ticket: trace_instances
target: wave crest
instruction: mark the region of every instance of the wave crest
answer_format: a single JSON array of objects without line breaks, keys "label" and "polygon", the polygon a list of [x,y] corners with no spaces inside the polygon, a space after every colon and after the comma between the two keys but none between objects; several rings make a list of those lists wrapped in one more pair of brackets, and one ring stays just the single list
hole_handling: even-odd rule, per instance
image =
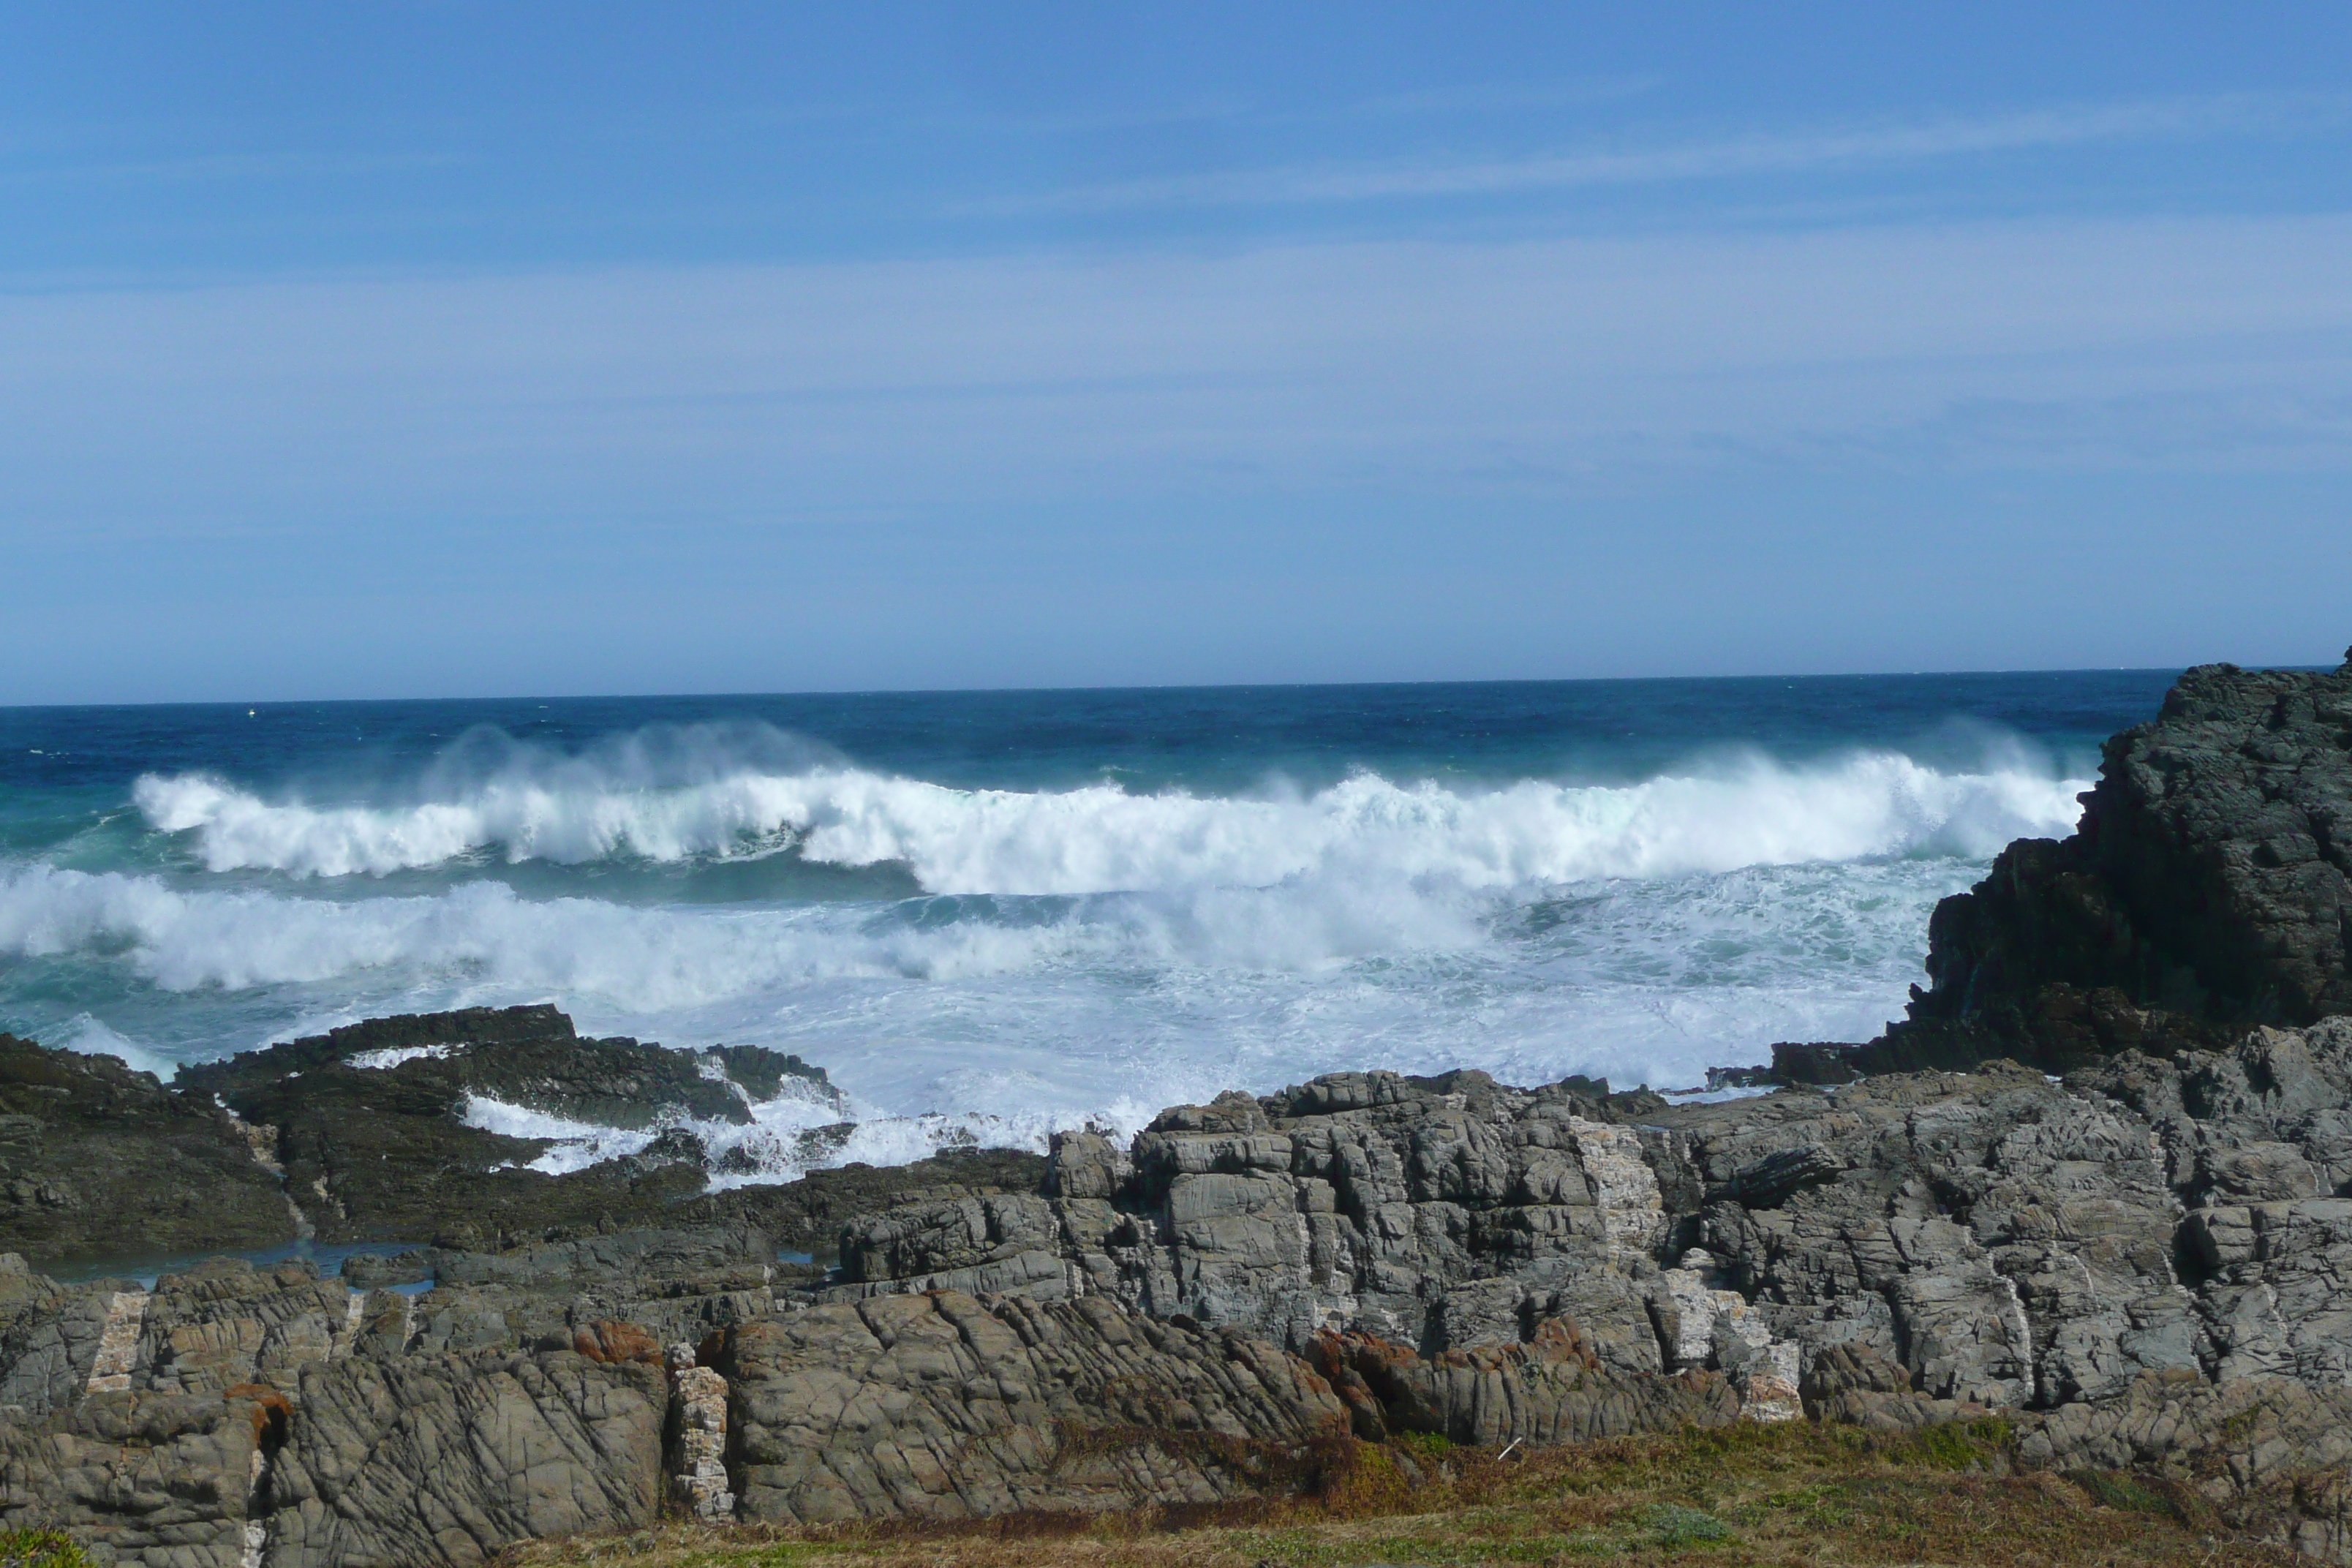
[{"label": "wave crest", "polygon": [[964,790],[846,767],[740,771],[661,786],[577,768],[562,777],[491,776],[447,797],[399,805],[272,801],[207,774],[141,777],[135,804],[155,831],[193,836],[194,851],[211,871],[268,870],[300,877],[378,876],[486,855],[575,865],[629,854],[661,862],[795,849],[806,860],[848,867],[901,863],[931,893],[1066,895],[1271,885],[1307,876],[1444,880],[1471,889],[1726,871],[1744,867],[1921,854],[1987,857],[2012,838],[2069,831],[2084,781],[2055,779],[2018,762],[1972,773],[1941,773],[1897,753],[1868,752],[1803,769],[1754,757],[1717,770],[1610,787],[1528,780],[1483,792],[1395,783],[1367,773],[1316,793],[1244,798],[1130,793],[1108,784],[1060,791]]}]

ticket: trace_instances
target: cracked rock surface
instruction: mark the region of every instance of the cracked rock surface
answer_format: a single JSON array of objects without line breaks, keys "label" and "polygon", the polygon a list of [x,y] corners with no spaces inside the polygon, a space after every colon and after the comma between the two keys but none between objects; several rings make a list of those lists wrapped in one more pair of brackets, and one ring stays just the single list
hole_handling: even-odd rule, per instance
[{"label": "cracked rock surface", "polygon": [[1475,1075],[1340,1074],[1278,1093],[1171,1109],[1124,1146],[1085,1131],[1058,1139],[1045,1190],[923,1198],[849,1221],[835,1277],[776,1263],[771,1240],[750,1226],[625,1230],[475,1254],[445,1247],[352,1265],[360,1282],[416,1276],[414,1286],[355,1290],[299,1263],[264,1269],[227,1259],[155,1280],[62,1284],[0,1260],[0,1523],[60,1525],[125,1563],[346,1568],[367,1563],[471,1563],[530,1535],[631,1527],[668,1504],[710,1517],[801,1522],[1204,1502],[1311,1484],[1337,1444],[1430,1431],[1467,1444],[1559,1443],[1647,1429],[1814,1416],[1891,1429],[1994,1414],[2011,1420],[2021,1465],[2155,1467],[2217,1496],[2292,1495],[2285,1531],[2305,1550],[2352,1562],[2342,1474],[2351,1460],[2352,1017],[2254,1032],[2223,1050],[2117,1054],[2060,1080],[2009,1062],[1680,1107],[1580,1081],[1523,1090]]}]

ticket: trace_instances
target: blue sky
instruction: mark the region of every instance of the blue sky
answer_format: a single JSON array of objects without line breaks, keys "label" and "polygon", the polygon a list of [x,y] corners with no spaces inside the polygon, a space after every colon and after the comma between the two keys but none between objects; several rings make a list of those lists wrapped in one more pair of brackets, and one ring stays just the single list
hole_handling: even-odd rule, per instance
[{"label": "blue sky", "polygon": [[635,6],[431,4],[175,6],[12,6],[0,68],[0,702],[1462,678],[2334,661],[2352,634],[2352,14],[2341,5]]}]

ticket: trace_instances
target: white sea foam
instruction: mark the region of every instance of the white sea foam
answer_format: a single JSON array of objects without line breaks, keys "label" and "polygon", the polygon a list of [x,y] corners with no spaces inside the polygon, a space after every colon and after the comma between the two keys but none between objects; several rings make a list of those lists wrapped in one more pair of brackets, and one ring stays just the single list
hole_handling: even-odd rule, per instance
[{"label": "white sea foam", "polygon": [[345,1058],[347,1065],[359,1068],[386,1070],[411,1060],[444,1058],[453,1047],[448,1044],[387,1047],[356,1053]]},{"label": "white sea foam", "polygon": [[[642,1152],[670,1126],[682,1127],[700,1138],[713,1162],[728,1162],[711,1184],[721,1189],[755,1183],[793,1180],[812,1170],[857,1163],[879,1165],[904,1164],[956,1147],[1020,1148],[1044,1153],[1053,1131],[1071,1124],[1068,1118],[1040,1109],[1010,1118],[975,1112],[895,1115],[870,1106],[848,1106],[816,1099],[785,1097],[754,1105],[751,1123],[688,1119],[650,1129],[620,1129],[583,1122],[478,1095],[469,1098],[462,1114],[466,1124],[509,1137],[549,1142],[551,1145],[523,1167],[558,1175]],[[1140,1118],[1097,1124],[1125,1136],[1142,1126]],[[807,1139],[821,1127],[832,1131],[845,1121],[852,1123],[845,1136]]]},{"label": "white sea foam", "polygon": [[87,1055],[112,1055],[135,1071],[151,1072],[167,1084],[176,1077],[179,1064],[165,1055],[127,1037],[87,1012],[76,1016],[50,1044]]},{"label": "white sea foam", "polygon": [[1484,791],[1396,784],[1367,773],[1310,795],[1242,798],[1129,793],[1110,784],[1057,792],[966,790],[836,766],[781,773],[743,770],[659,787],[579,764],[551,777],[527,768],[469,782],[460,794],[399,805],[269,800],[206,775],[142,776],[133,795],[155,830],[185,835],[206,868],[333,877],[434,867],[476,854],[574,864],[625,854],[659,861],[796,849],[806,860],[850,867],[900,863],[930,892],[1052,895],[1272,885],[1298,877],[1437,879],[1474,889],[1616,877],[1652,878],[1777,864],[1912,854],[1988,855],[2016,836],[2063,834],[2074,824],[2080,784],[2016,763],[1972,773],[1943,773],[1895,753],[1864,752],[1818,766],[1796,769],[1759,758],[1620,787],[1528,781]]},{"label": "white sea foam", "polygon": [[[186,997],[150,1012],[205,1055],[257,1041],[205,1035],[204,1017],[261,1007],[280,1034],[313,1032],[364,1015],[555,999],[589,1028],[691,1045],[724,1040],[771,1044],[823,1064],[860,1103],[859,1120],[970,1116],[972,1137],[1034,1141],[1047,1126],[1089,1120],[1132,1126],[1165,1105],[1237,1086],[1264,1090],[1338,1068],[1482,1068],[1523,1083],[1580,1071],[1671,1086],[1699,1081],[1707,1067],[1756,1059],[1772,1039],[1865,1037],[1895,1012],[1918,967],[1927,910],[1981,873],[1979,861],[1917,859],[1749,868],[1676,879],[1600,880],[1496,891],[1354,879],[1302,879],[1271,889],[1029,900],[632,908],[588,899],[525,900],[497,881],[471,881],[437,895],[338,900],[171,886],[163,878],[30,867],[0,872],[0,957],[121,971],[121,980]],[[861,1128],[859,1137],[919,1149],[957,1129],[915,1122]]]},{"label": "white sea foam", "polygon": [[[1118,790],[966,791],[861,771],[781,745],[694,744],[665,761],[623,751],[555,763],[510,750],[425,778],[409,804],[322,805],[262,796],[195,774],[140,781],[139,809],[215,872],[262,873],[226,887],[201,873],[85,872],[37,863],[0,868],[0,958],[106,970],[177,1000],[152,1016],[201,1016],[204,992],[304,1033],[378,1013],[553,999],[590,1028],[680,1044],[763,1042],[822,1063],[851,1098],[855,1133],[829,1154],[801,1135],[843,1117],[835,1107],[778,1101],[698,1132],[769,1173],[814,1160],[904,1161],[959,1141],[1038,1147],[1050,1129],[1087,1121],[1130,1130],[1165,1105],[1238,1086],[1263,1091],[1337,1068],[1482,1068],[1520,1083],[1580,1072],[1685,1086],[1779,1039],[1867,1037],[1895,1012],[1920,965],[1927,911],[2011,837],[2066,831],[2080,787],[2018,757],[1948,772],[1880,752],[1797,768],[1750,757],[1618,787],[1531,781],[1485,790],[1357,776],[1317,792],[1215,797]],[[635,905],[589,897],[524,898],[479,863],[766,855],[784,847],[834,866],[900,863],[930,895],[892,901]],[[641,1148],[648,1136],[523,1121],[511,1130],[555,1141],[547,1168]],[[443,867],[439,890],[388,897],[369,881],[287,881]],[[188,1046],[207,1056],[234,1042],[194,1032]]]}]

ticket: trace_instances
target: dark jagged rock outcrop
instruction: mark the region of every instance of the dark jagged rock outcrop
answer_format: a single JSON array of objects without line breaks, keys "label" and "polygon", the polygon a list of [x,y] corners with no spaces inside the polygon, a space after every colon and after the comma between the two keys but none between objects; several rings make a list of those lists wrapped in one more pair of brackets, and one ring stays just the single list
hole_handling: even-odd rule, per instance
[{"label": "dark jagged rock outcrop", "polygon": [[236,1099],[270,1092],[299,1078],[313,1079],[340,1068],[398,1070],[404,1081],[451,1098],[478,1094],[528,1110],[602,1127],[644,1130],[677,1118],[749,1124],[751,1102],[774,1099],[789,1083],[827,1090],[825,1073],[797,1058],[755,1047],[724,1047],[700,1052],[669,1049],[625,1037],[592,1038],[579,1036],[571,1019],[551,1005],[380,1018],[213,1062],[184,1066],[174,1083],[184,1089]]},{"label": "dark jagged rock outcrop", "polygon": [[1047,1159],[1022,1149],[947,1148],[929,1158],[900,1166],[878,1166],[859,1163],[813,1171],[790,1183],[747,1184],[710,1194],[677,1210],[672,1222],[684,1225],[744,1224],[759,1228],[782,1246],[831,1260],[847,1222],[857,1216],[908,1202],[952,1202],[1037,1193],[1046,1179]]},{"label": "dark jagged rock outcrop", "polygon": [[[110,1057],[82,1056],[0,1036],[0,1243],[45,1263],[183,1256],[286,1243],[303,1234],[323,1242],[435,1243],[472,1254],[534,1242],[562,1243],[631,1226],[757,1227],[780,1247],[828,1255],[849,1216],[916,1197],[944,1201],[1038,1189],[1045,1161],[1022,1150],[953,1149],[903,1167],[849,1164],[787,1181],[714,1187],[714,1179],[757,1173],[712,1158],[689,1121],[747,1123],[753,1107],[787,1094],[839,1104],[821,1068],[755,1046],[679,1051],[628,1039],[586,1039],[553,1007],[531,1006],[383,1018],[184,1069],[170,1088]],[[527,1168],[551,1146],[548,1140],[509,1136],[469,1123],[476,1096],[612,1128],[667,1128],[639,1151],[560,1174]]]},{"label": "dark jagged rock outcrop", "polygon": [[[45,1259],[255,1247],[308,1234],[327,1242],[445,1240],[477,1248],[509,1237],[659,1222],[708,1193],[714,1162],[687,1122],[751,1124],[753,1105],[789,1094],[839,1104],[821,1068],[756,1046],[680,1051],[626,1038],[583,1038],[562,1012],[541,1005],[388,1017],[182,1069],[170,1089],[107,1058],[53,1051],[0,1036],[0,1244]],[[547,1139],[509,1136],[472,1123],[467,1111],[478,1099],[608,1129],[667,1130],[637,1152],[561,1174],[527,1168],[552,1145]],[[715,1207],[695,1217],[706,1225],[730,1217]]]},{"label": "dark jagged rock outcrop", "polygon": [[296,1223],[274,1175],[256,1163],[253,1142],[209,1098],[167,1089],[150,1073],[132,1070],[115,1058],[54,1050],[0,1033],[0,1245],[51,1258],[138,1250],[169,1252],[207,1247],[257,1247],[292,1238]]},{"label": "dark jagged rock outcrop", "polygon": [[2112,738],[2074,837],[2012,843],[1976,889],[1943,901],[1930,921],[1929,989],[1916,991],[1908,1016],[1869,1047],[1825,1056],[1816,1047],[1783,1052],[1784,1075],[1800,1080],[1969,1063],[2003,1055],[2060,1071],[2118,1050],[2217,1049],[2252,1025],[2299,1026],[2352,1011],[2352,662],[2332,675],[2203,666],[2183,674],[2156,720]]}]

